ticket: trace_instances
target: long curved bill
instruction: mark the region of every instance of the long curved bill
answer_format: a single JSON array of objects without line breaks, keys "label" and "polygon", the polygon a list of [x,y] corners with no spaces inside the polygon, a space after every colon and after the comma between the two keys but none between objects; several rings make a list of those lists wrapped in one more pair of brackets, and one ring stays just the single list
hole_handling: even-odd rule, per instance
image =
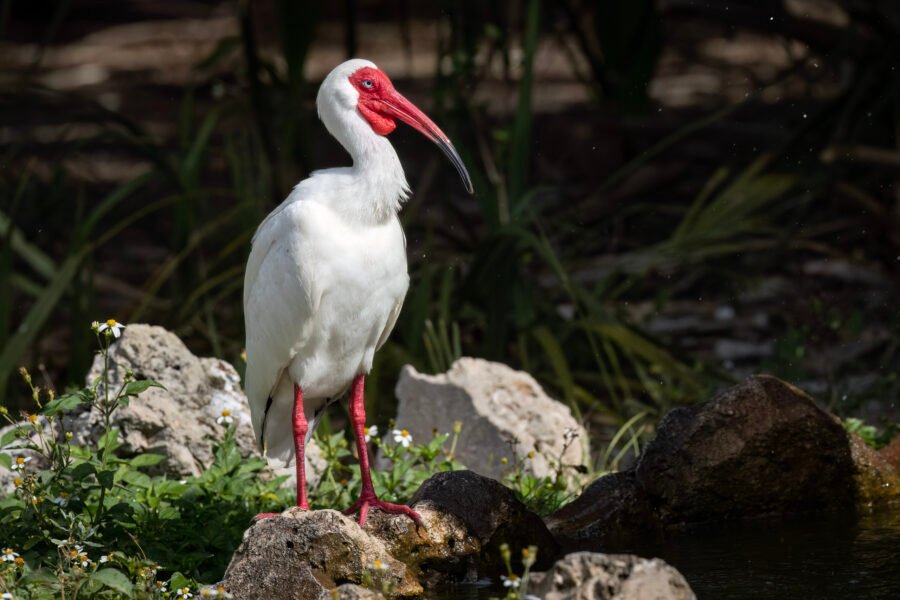
[{"label": "long curved bill", "polygon": [[438,145],[454,166],[462,179],[466,190],[470,195],[474,192],[471,179],[461,158],[450,140],[432,120],[403,96],[394,90],[389,96],[380,99],[383,105],[385,113],[406,123],[420,132],[433,142]]}]

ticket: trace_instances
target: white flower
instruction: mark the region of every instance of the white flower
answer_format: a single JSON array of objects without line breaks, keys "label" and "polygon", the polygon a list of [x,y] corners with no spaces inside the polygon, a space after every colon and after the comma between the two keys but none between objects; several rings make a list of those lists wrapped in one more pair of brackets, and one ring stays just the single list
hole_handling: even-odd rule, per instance
[{"label": "white flower", "polygon": [[412,442],[412,437],[408,430],[405,429],[401,430],[396,429],[392,431],[395,443],[401,444],[404,448],[409,447]]},{"label": "white flower", "polygon": [[15,562],[16,557],[19,557],[19,554],[15,552],[12,548],[5,548],[2,552],[2,562]]},{"label": "white flower", "polygon": [[100,325],[98,329],[99,332],[102,333],[108,330],[111,333],[107,333],[107,335],[111,335],[115,338],[119,338],[121,334],[121,330],[125,328],[125,325],[117,322],[115,319],[110,319]]},{"label": "white flower", "polygon": [[199,596],[203,598],[213,598],[218,596],[218,593],[216,589],[209,587],[203,587],[199,592]]},{"label": "white flower", "polygon": [[221,586],[217,586],[216,591],[219,597],[228,600],[233,599],[233,595],[224,588],[226,587],[219,585]]},{"label": "white flower", "polygon": [[94,562],[85,554],[80,552],[75,559],[75,563],[80,565],[82,568],[86,568],[90,566]]},{"label": "white flower", "polygon": [[19,456],[15,458],[11,467],[12,471],[24,471],[25,464],[31,461],[33,457],[27,457]]},{"label": "white flower", "polygon": [[162,593],[168,592],[167,591],[167,583],[162,581],[157,580],[156,582],[155,580],[155,586],[158,591]]},{"label": "white flower", "polygon": [[368,564],[367,567],[371,570],[386,571],[389,567],[384,562],[379,560],[376,560]]},{"label": "white flower", "polygon": [[232,425],[234,421],[231,411],[226,409],[222,411],[221,415],[216,420],[217,423],[221,425],[228,426]]},{"label": "white flower", "polygon": [[193,597],[188,587],[184,587],[177,590],[176,591],[180,600],[186,600]]},{"label": "white flower", "polygon": [[5,600],[15,600],[15,598],[12,594],[8,592],[4,592],[1,596],[0,594],[0,599]]},{"label": "white flower", "polygon": [[500,575],[503,582],[504,587],[516,589],[518,588],[521,582],[520,578],[515,575],[508,577]]},{"label": "white flower", "polygon": [[102,564],[107,562],[110,560],[108,556],[109,555],[101,555],[99,559],[99,563]]},{"label": "white flower", "polygon": [[377,425],[372,425],[363,429],[365,442],[369,443],[372,438],[376,438],[378,435],[378,429]]}]

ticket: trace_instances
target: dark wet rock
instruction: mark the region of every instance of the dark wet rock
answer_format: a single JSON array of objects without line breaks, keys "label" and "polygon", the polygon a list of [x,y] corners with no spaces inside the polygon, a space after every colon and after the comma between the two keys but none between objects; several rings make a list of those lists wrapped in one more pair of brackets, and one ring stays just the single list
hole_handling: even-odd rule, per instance
[{"label": "dark wet rock", "polygon": [[[224,585],[237,598],[252,600],[315,600],[331,598],[333,589],[344,583],[360,584],[374,574],[388,580],[397,596],[419,595],[423,590],[408,567],[391,556],[383,542],[365,531],[352,519],[332,510],[309,511],[290,509],[282,515],[258,521],[248,529],[225,574]],[[374,569],[369,565],[385,565],[385,571]]]},{"label": "dark wet rock", "polygon": [[547,523],[565,549],[598,549],[620,538],[690,524],[819,511],[847,511],[861,504],[870,505],[900,500],[900,480],[890,465],[856,437],[848,434],[834,416],[818,408],[813,400],[799,389],[771,376],[756,376],[725,391],[706,403],[672,410],[660,423],[656,438],[649,443],[632,470],[604,477],[590,485],[580,497],[547,519]]},{"label": "dark wet rock", "polygon": [[495,480],[477,474],[471,471],[457,471],[436,474],[423,483],[411,500],[411,505],[417,509],[427,507],[440,513],[453,516],[461,520],[470,536],[478,542],[481,549],[476,563],[481,573],[497,571],[500,563],[499,546],[506,542],[516,556],[520,555],[520,550],[531,545],[537,546],[545,566],[558,556],[559,547],[544,522],[522,504],[511,490]]},{"label": "dark wet rock", "polygon": [[725,391],[709,402],[671,411],[660,424],[656,438],[648,445],[638,461],[635,472],[637,482],[652,499],[661,521],[668,524],[797,512],[851,506],[854,500],[853,462],[845,430],[831,415],[818,408],[812,399],[800,390],[773,377],[757,376]]},{"label": "dark wet rock", "polygon": [[615,555],[583,552],[569,554],[555,563],[547,573],[531,573],[527,592],[544,600],[689,600],[697,598],[685,579],[677,570],[660,559],[646,559],[631,555]]},{"label": "dark wet rock", "polygon": [[600,478],[587,487],[579,497],[544,520],[547,526],[565,547],[599,547],[619,541],[626,541],[636,535],[652,533],[660,529],[660,523],[656,517],[649,497],[638,485],[633,471],[625,471]]}]

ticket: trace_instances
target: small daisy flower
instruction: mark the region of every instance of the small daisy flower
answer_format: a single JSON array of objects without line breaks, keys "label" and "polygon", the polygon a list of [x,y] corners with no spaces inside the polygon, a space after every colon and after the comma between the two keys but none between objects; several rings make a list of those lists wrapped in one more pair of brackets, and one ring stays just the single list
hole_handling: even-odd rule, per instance
[{"label": "small daisy flower", "polygon": [[70,494],[67,492],[60,492],[60,495],[53,499],[53,503],[59,506],[64,507],[68,506],[70,499]]},{"label": "small daisy flower", "polygon": [[380,560],[375,560],[367,565],[370,570],[386,571],[389,568],[387,564]]},{"label": "small daisy flower", "polygon": [[109,560],[110,560],[108,555],[101,555],[99,559],[99,563],[102,564],[109,562]]},{"label": "small daisy flower", "polygon": [[21,478],[15,478],[13,481],[15,487],[20,487],[23,483],[23,479]]},{"label": "small daisy flower", "polygon": [[216,591],[219,597],[224,599],[229,600],[233,599],[233,595],[225,589],[225,587],[220,585],[216,587]]},{"label": "small daisy flower", "polygon": [[193,597],[193,595],[188,587],[177,589],[176,592],[178,595],[179,600],[186,600]]},{"label": "small daisy flower", "polygon": [[35,424],[36,424],[38,420],[38,416],[35,414],[29,414],[26,418],[30,423]]},{"label": "small daisy flower", "polygon": [[155,587],[160,593],[164,593],[168,591],[167,588],[167,582],[165,582],[157,580],[156,582],[155,580]]},{"label": "small daisy flower", "polygon": [[105,322],[99,326],[98,330],[100,333],[109,332],[105,334],[108,336],[111,335],[115,338],[119,338],[123,329],[125,328],[125,325],[117,322],[115,319],[110,319]]},{"label": "small daisy flower", "polygon": [[511,575],[510,577],[502,576],[501,574],[501,579],[503,583],[504,587],[518,589],[521,582],[520,578],[516,575]]},{"label": "small daisy flower", "polygon": [[94,562],[84,553],[82,553],[77,555],[75,562],[83,568],[89,567]]},{"label": "small daisy flower", "polygon": [[19,456],[14,459],[11,469],[15,471],[24,471],[25,465],[32,460],[32,457],[27,457]]},{"label": "small daisy flower", "polygon": [[12,594],[8,592],[5,592],[0,595],[0,599],[5,600],[15,600],[15,598]]},{"label": "small daisy flower", "polygon": [[216,422],[221,425],[228,426],[232,425],[234,421],[231,411],[226,409],[222,411],[220,416],[216,419]]},{"label": "small daisy flower", "polygon": [[208,587],[203,587],[199,592],[199,597],[204,598],[213,598],[218,596],[218,592],[214,588]]},{"label": "small daisy flower", "polygon": [[404,429],[400,430],[396,429],[392,431],[395,443],[401,444],[406,449],[412,442],[412,437],[408,430]]},{"label": "small daisy flower", "polygon": [[15,559],[20,555],[11,548],[5,548],[0,556],[0,560],[3,562],[15,562]]},{"label": "small daisy flower", "polygon": [[16,557],[14,563],[19,567],[23,567],[25,564],[24,558],[20,557]]},{"label": "small daisy flower", "polygon": [[377,425],[372,425],[363,429],[365,442],[368,443],[373,438],[377,438],[378,434],[378,429]]}]

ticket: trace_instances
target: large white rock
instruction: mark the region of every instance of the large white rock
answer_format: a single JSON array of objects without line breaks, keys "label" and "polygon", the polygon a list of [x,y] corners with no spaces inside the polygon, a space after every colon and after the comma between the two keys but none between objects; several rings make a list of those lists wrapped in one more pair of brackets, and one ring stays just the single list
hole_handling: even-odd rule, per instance
[{"label": "large white rock", "polygon": [[[396,389],[398,401],[397,427],[409,430],[418,442],[430,439],[435,429],[441,432],[449,432],[456,420],[463,424],[456,452],[459,461],[475,472],[498,479],[510,472],[516,459],[526,457],[535,450],[534,458],[524,460],[524,469],[538,476],[550,475],[558,463],[570,466],[581,466],[588,460],[587,433],[573,417],[568,407],[546,395],[540,386],[529,374],[514,370],[505,365],[480,359],[463,357],[457,360],[448,372],[437,375],[421,374],[408,364],[402,369]],[[576,437],[563,452],[567,435]],[[505,456],[508,464],[501,463]]]},{"label": "large white rock", "polygon": [[[200,358],[191,353],[177,336],[161,327],[134,323],[126,327],[121,337],[110,347],[110,390],[119,389],[126,369],[131,369],[136,379],[153,379],[166,388],[150,388],[131,400],[128,406],[117,408],[113,415],[114,424],[121,429],[122,450],[127,454],[150,452],[165,455],[166,459],[160,466],[162,470],[177,476],[199,475],[213,460],[214,447],[224,435],[225,428],[216,422],[224,410],[229,410],[236,423],[235,439],[244,457],[258,453],[250,420],[248,401],[240,386],[240,376],[228,362],[214,358]],[[102,433],[102,414],[92,409],[70,414],[66,419],[66,429],[73,432],[77,444],[96,438]],[[322,465],[318,447],[311,443],[307,456],[311,481],[315,482]],[[102,355],[98,354],[87,377],[88,386],[101,375],[103,367]]]}]

